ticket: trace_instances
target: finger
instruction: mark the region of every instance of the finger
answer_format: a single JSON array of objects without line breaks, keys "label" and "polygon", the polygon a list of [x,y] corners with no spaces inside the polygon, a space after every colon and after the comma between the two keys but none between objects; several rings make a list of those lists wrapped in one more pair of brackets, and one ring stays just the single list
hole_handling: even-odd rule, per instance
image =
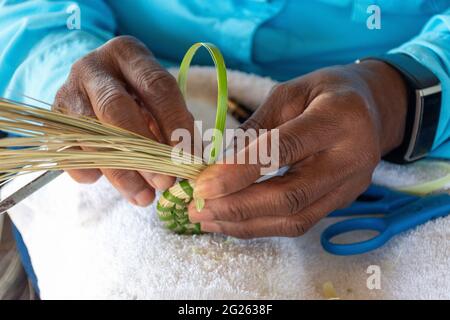
[{"label": "finger", "polygon": [[175,177],[164,175],[158,174],[151,172],[143,171],[139,171],[139,172],[144,179],[155,189],[159,190],[160,191],[165,190],[171,187],[175,182]]},{"label": "finger", "polygon": [[187,108],[176,81],[174,77],[158,63],[149,50],[142,43],[131,37],[121,37],[116,40],[114,48],[120,71],[124,78],[155,118],[161,131],[166,143],[173,145],[178,141],[171,142],[171,138],[172,132],[177,129],[187,129],[193,138],[194,126],[194,121],[193,117]]},{"label": "finger", "polygon": [[[56,96],[53,108],[63,113],[96,117],[102,121],[136,132],[151,139],[156,139],[151,130],[151,121],[149,113],[143,112],[142,109],[124,88],[124,84],[114,78],[113,75],[98,67],[95,55],[90,55],[76,63],[68,80],[59,90]],[[173,182],[173,178],[150,173],[142,172],[141,175],[150,185],[163,189],[169,187]],[[101,175],[101,171],[91,172],[83,170],[75,170],[70,173],[75,180],[82,182],[88,181],[89,182],[93,181]],[[126,193],[129,199],[136,197],[140,199],[149,198],[144,196],[130,195],[122,189],[121,192]],[[139,177],[135,185],[139,186],[138,182],[142,182],[142,178]],[[148,201],[140,200],[139,203],[145,204]],[[84,150],[90,150],[90,148],[81,148]],[[109,177],[110,181],[115,179]]]},{"label": "finger", "polygon": [[156,121],[156,120],[148,109],[139,101],[137,101],[138,104],[145,120],[148,124],[149,129],[152,133],[157,141],[161,143],[165,143],[164,139]]},{"label": "finger", "polygon": [[[85,95],[74,86],[65,84],[59,89],[52,106],[52,110],[67,114],[76,114],[91,117],[95,117],[95,115],[89,101]],[[77,170],[66,170],[73,180],[79,183],[90,184],[96,182],[102,175],[101,171],[97,169],[87,169]],[[81,150],[77,146],[72,149]]]},{"label": "finger", "polygon": [[135,171],[126,170],[106,169],[102,169],[102,171],[105,176],[116,189],[130,202],[135,205],[145,207],[152,203],[155,197],[155,193],[153,188],[151,188],[141,175]]},{"label": "finger", "polygon": [[70,176],[72,179],[79,183],[86,184],[91,184],[96,182],[102,175],[101,171],[96,169],[82,169],[78,170],[68,170],[66,171]]},{"label": "finger", "polygon": [[338,157],[335,152],[329,151],[311,157],[291,167],[287,174],[254,184],[238,192],[219,198],[207,200],[203,209],[199,213],[193,203],[189,208],[190,221],[195,222],[220,220],[223,221],[240,221],[263,216],[287,216],[295,214],[342,184],[353,175],[347,161]]},{"label": "finger", "polygon": [[233,193],[243,189],[254,183],[261,175],[262,170],[264,167],[259,158],[257,164],[240,164],[235,160],[244,159],[251,159],[252,156],[259,154],[261,147],[267,146],[268,152],[273,161],[272,165],[276,165],[279,167],[292,164],[307,158],[314,154],[321,152],[330,148],[342,137],[341,129],[332,122],[315,113],[305,113],[300,116],[285,123],[273,130],[261,135],[241,151],[231,160],[227,159],[222,163],[211,166],[205,169],[200,175],[196,182],[195,193],[196,196],[204,199],[213,199]]},{"label": "finger", "polygon": [[350,201],[354,200],[367,186],[367,181],[371,179],[366,177],[357,181],[349,182],[334,190],[315,202],[310,206],[291,216],[275,217],[260,217],[238,222],[209,221],[201,223],[201,230],[207,232],[220,233],[239,238],[245,239],[259,237],[279,236],[294,237],[302,235],[320,220],[336,209],[340,208]]},{"label": "finger", "polygon": [[[169,176],[143,171],[138,171],[148,183],[153,187],[158,190],[165,190],[172,186],[175,182],[175,178]],[[154,118],[151,114],[147,109],[141,107],[141,110],[145,119],[148,124],[150,130],[156,138],[158,142],[164,143],[164,138],[163,138]]]},{"label": "finger", "polygon": [[[148,122],[148,116],[141,109],[141,108],[125,89],[124,84],[108,75],[97,71],[95,74],[85,78],[84,87],[89,97],[95,114],[100,121],[106,122],[136,133],[151,139],[156,140],[155,136],[151,131],[151,126]],[[143,177],[159,190],[163,190],[169,187],[173,184],[174,178],[158,174],[146,173],[142,173]]]},{"label": "finger", "polygon": [[261,106],[254,112],[250,118],[239,127],[245,130],[252,129],[258,130],[261,129],[272,129],[300,115],[304,111],[307,104],[309,95],[307,83],[298,79],[275,85]]},{"label": "finger", "polygon": [[100,121],[134,132],[151,139],[156,140],[155,136],[151,132],[148,124],[139,106],[136,102],[125,89],[125,84],[117,79],[113,78],[110,74],[97,70],[93,67],[91,72],[83,76],[83,86],[88,96],[95,114]]}]

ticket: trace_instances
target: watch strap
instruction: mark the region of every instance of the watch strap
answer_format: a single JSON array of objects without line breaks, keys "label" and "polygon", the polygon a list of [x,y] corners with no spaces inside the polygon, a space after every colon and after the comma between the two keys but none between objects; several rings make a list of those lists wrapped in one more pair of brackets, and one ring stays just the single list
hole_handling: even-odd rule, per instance
[{"label": "watch strap", "polygon": [[442,99],[440,81],[431,71],[409,55],[400,53],[394,53],[363,59],[366,60],[377,60],[385,62],[398,71],[402,76],[407,86],[408,102],[408,106],[404,137],[402,144],[382,158],[388,161],[401,164],[416,161],[426,156],[431,150],[434,142],[439,120]]}]

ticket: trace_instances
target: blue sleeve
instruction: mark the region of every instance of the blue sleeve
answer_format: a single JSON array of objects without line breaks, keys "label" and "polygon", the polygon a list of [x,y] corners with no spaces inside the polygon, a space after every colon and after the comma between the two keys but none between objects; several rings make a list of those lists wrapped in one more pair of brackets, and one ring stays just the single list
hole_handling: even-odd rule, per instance
[{"label": "blue sleeve", "polygon": [[416,37],[393,51],[407,54],[413,57],[432,71],[439,78],[442,85],[442,105],[438,128],[432,151],[430,157],[450,159],[450,8],[447,11],[439,15],[434,16],[426,25],[419,36]]},{"label": "blue sleeve", "polygon": [[52,1],[0,0],[0,96],[15,100],[36,104],[36,101],[27,101],[23,94],[52,104],[56,92],[68,76],[72,64],[78,59],[113,37],[116,27],[113,15],[109,7],[102,0]]}]

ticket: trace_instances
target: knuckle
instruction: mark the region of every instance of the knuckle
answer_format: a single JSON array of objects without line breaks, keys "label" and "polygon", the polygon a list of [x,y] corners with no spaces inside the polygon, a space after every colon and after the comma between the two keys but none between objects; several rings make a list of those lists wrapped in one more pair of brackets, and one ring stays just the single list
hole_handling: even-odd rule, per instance
[{"label": "knuckle", "polygon": [[232,221],[242,221],[247,219],[246,211],[244,207],[243,208],[243,203],[231,202],[226,209],[229,216]]},{"label": "knuckle", "polygon": [[152,98],[157,100],[162,99],[166,99],[170,97],[170,95],[176,86],[176,82],[174,77],[166,71],[162,69],[144,68],[142,71],[138,72],[136,80],[138,87],[145,92],[151,96]]},{"label": "knuckle", "polygon": [[290,237],[297,237],[302,235],[307,231],[307,227],[304,223],[303,219],[295,219],[297,220],[286,219],[281,228],[281,233],[283,236]]},{"label": "knuckle", "polygon": [[309,212],[305,212],[298,216],[297,216],[292,219],[287,219],[286,225],[287,235],[287,236],[294,237],[300,236],[306,233],[315,223],[317,219],[315,217],[317,216],[315,212],[311,211]]},{"label": "knuckle", "polygon": [[312,192],[310,187],[303,184],[299,184],[295,188],[291,188],[285,191],[282,195],[282,199],[281,199],[288,208],[288,214],[295,214],[302,210],[306,205],[310,204],[312,196]]},{"label": "knuckle", "polygon": [[131,46],[138,45],[142,44],[141,43],[138,39],[132,36],[128,35],[121,35],[123,36],[118,36],[108,41],[102,48],[102,50],[106,50],[121,51]]},{"label": "knuckle", "polygon": [[214,193],[217,195],[223,195],[227,193],[227,185],[224,179],[216,179],[214,186]]},{"label": "knuckle", "polygon": [[342,118],[345,123],[347,128],[351,128],[354,132],[357,127],[366,129],[368,124],[370,125],[372,122],[372,117],[370,113],[369,103],[365,97],[355,89],[351,89],[339,94],[340,95],[336,98],[341,101],[342,111],[344,116]]},{"label": "knuckle", "polygon": [[82,70],[86,64],[87,60],[86,56],[84,56],[72,64],[70,71],[70,76],[72,76],[78,74],[80,70]]},{"label": "knuckle", "polygon": [[143,61],[142,57],[149,58],[149,57],[153,58],[153,55],[149,49],[138,39],[132,36],[124,35],[113,38],[104,45],[98,49],[101,57],[107,61],[122,61],[130,65],[131,67],[136,68],[136,62]]},{"label": "knuckle", "polygon": [[102,63],[98,56],[96,52],[92,52],[87,55],[79,60],[73,65],[69,76],[66,85],[73,91],[86,91],[82,88],[91,86],[96,87],[102,84],[105,80],[105,75],[109,73],[107,66]]},{"label": "knuckle", "polygon": [[311,97],[311,88],[307,81],[299,80],[297,79],[277,84],[272,87],[267,100],[271,102],[270,104],[278,108],[281,113],[276,116],[285,121],[291,119],[299,115],[304,109]]},{"label": "knuckle", "polygon": [[275,96],[279,98],[281,98],[289,96],[290,92],[291,92],[290,87],[288,84],[284,83],[279,83],[272,87],[271,92],[270,90],[269,96]]},{"label": "knuckle", "polygon": [[299,138],[297,134],[290,130],[285,132],[281,135],[280,131],[280,138],[278,142],[279,152],[280,157],[284,164],[290,164],[294,162],[301,157],[305,150],[306,150],[303,139]]},{"label": "knuckle", "polygon": [[114,185],[119,188],[122,189],[126,189],[137,175],[134,172],[126,170],[112,170],[110,174],[110,178]]},{"label": "knuckle", "polygon": [[111,115],[108,111],[108,107],[114,104],[115,105],[122,97],[122,95],[115,85],[111,84],[104,84],[97,89],[96,100],[96,104],[98,112],[103,116],[107,117]]},{"label": "knuckle", "polygon": [[72,66],[71,68],[70,75],[71,78],[77,78],[85,73],[86,70],[89,70],[96,59],[97,56],[95,51],[90,53],[89,53],[76,61]]},{"label": "knuckle", "polygon": [[244,122],[239,128],[245,131],[246,131],[250,129],[254,129],[256,130],[263,129],[264,127],[261,121],[255,117],[251,117]]},{"label": "knuckle", "polygon": [[67,113],[68,111],[65,101],[67,101],[67,98],[71,96],[70,92],[73,91],[65,84],[63,84],[57,92],[55,96],[54,102],[52,106],[52,111],[57,111],[63,113]]},{"label": "knuckle", "polygon": [[58,91],[56,95],[52,110],[66,114],[79,116],[78,115],[95,118],[95,114],[90,103],[89,99],[79,90],[73,86],[69,84],[64,84]]}]

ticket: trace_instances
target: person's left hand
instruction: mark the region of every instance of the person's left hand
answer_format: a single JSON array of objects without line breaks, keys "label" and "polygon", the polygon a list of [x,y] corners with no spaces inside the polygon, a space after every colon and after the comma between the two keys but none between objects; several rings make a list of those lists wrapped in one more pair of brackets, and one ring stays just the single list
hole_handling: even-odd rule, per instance
[{"label": "person's left hand", "polygon": [[218,164],[208,167],[196,181],[195,196],[205,199],[205,207],[198,213],[193,203],[189,208],[189,215],[192,222],[200,222],[202,231],[221,233],[241,238],[272,236],[299,236],[333,210],[347,206],[370,184],[372,174],[382,155],[398,146],[403,138],[405,124],[407,97],[405,85],[400,75],[386,64],[376,61],[366,61],[361,64],[326,68],[280,85],[273,90],[266,101],[244,125],[242,129],[279,129],[279,144],[280,166],[290,166],[289,170],[283,177],[276,177],[260,183],[254,183],[260,176],[260,165]]}]

